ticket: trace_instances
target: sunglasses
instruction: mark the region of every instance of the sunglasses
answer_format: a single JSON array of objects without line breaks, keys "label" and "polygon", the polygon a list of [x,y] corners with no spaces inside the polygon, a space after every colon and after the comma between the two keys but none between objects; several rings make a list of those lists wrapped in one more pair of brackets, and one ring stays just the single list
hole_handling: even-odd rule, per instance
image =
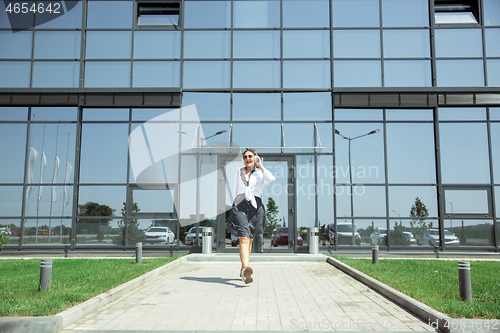
[{"label": "sunglasses", "polygon": [[243,157],[244,159],[248,159],[254,156],[252,155],[244,155]]}]

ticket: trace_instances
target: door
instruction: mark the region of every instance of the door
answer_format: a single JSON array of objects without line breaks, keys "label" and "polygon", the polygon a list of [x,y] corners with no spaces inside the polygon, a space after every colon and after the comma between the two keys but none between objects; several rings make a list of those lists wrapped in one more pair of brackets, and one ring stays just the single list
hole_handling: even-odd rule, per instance
[{"label": "door", "polygon": [[[270,155],[260,154],[264,167],[272,173],[276,179],[265,186],[262,199],[266,212],[266,227],[262,240],[254,239],[252,252],[272,253],[277,252],[297,252],[299,246],[303,245],[303,240],[298,235],[295,210],[296,204],[295,199],[294,166],[294,155]],[[227,159],[221,158],[219,167],[218,206],[219,213],[218,217],[217,252],[239,252],[237,237],[225,233],[225,228],[229,218],[233,195],[231,191],[236,174],[243,165],[241,161],[227,163]]]}]

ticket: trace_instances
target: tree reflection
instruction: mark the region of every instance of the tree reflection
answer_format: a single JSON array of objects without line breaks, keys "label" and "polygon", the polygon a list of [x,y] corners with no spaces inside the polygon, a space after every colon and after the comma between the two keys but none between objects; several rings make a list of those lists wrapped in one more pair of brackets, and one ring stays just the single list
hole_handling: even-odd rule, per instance
[{"label": "tree reflection", "polygon": [[410,217],[414,217],[412,221],[410,221],[411,231],[416,238],[418,243],[423,244],[423,240],[424,234],[427,229],[431,229],[433,225],[431,221],[428,225],[425,221],[425,218],[429,216],[428,210],[425,204],[421,201],[419,197],[416,197],[415,202],[410,211]]}]

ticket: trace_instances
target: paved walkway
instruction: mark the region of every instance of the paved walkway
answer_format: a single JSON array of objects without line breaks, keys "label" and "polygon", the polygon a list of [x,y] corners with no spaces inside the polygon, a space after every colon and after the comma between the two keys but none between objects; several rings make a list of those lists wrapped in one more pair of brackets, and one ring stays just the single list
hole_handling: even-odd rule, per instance
[{"label": "paved walkway", "polygon": [[240,263],[236,261],[187,261],[163,274],[157,279],[137,289],[76,321],[63,329],[60,333],[75,333],[81,330],[90,331],[104,330],[115,331],[177,331],[181,330],[256,331],[287,331],[294,330],[333,331],[373,331],[422,332],[434,330],[423,321],[351,277],[325,262],[298,261],[288,262],[275,260],[252,262],[254,282],[246,285],[238,279]]}]

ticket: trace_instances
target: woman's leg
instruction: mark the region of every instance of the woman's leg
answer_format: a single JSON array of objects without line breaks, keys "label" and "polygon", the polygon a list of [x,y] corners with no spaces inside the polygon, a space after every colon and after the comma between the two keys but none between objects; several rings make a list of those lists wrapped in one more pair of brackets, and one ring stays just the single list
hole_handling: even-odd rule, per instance
[{"label": "woman's leg", "polygon": [[242,265],[241,270],[242,270],[249,265],[249,260],[251,248],[250,243],[251,245],[251,239],[247,237],[239,237],[239,251],[241,263]]}]

